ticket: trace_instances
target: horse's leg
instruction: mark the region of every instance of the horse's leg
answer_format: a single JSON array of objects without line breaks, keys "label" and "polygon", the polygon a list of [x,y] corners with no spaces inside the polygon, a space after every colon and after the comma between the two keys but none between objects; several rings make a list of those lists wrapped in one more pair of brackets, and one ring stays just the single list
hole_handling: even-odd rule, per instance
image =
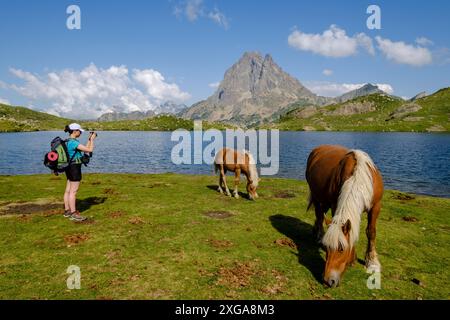
[{"label": "horse's leg", "polygon": [[322,238],[324,234],[323,221],[324,223],[325,213],[321,205],[317,202],[313,202],[315,210],[315,214],[316,218],[315,223],[313,229],[313,235],[318,243],[321,243]]},{"label": "horse's leg", "polygon": [[238,190],[238,186],[240,181],[240,177],[241,171],[240,169],[236,168],[235,173],[234,186],[235,184],[233,194],[236,199],[240,198],[239,197]]},{"label": "horse's leg", "polygon": [[222,185],[223,183],[222,168],[221,170],[222,165],[219,165],[220,170],[219,175],[219,182],[218,193],[219,191],[222,195],[223,193]]},{"label": "horse's leg", "polygon": [[366,233],[368,240],[367,250],[366,252],[365,263],[367,271],[371,273],[374,272],[381,272],[381,265],[378,259],[376,249],[376,226],[377,218],[379,214],[381,207],[381,202],[377,202],[371,209],[368,213],[368,224],[366,229]]},{"label": "horse's leg", "polygon": [[222,166],[221,170],[221,174],[223,178],[222,179],[227,196],[231,196],[231,194],[229,189],[227,185],[226,178],[226,173],[224,167]]}]

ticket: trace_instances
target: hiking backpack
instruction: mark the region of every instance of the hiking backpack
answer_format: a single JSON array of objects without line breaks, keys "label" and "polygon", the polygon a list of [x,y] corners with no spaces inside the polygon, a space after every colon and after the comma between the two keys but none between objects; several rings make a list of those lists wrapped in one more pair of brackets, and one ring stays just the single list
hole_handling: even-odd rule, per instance
[{"label": "hiking backpack", "polygon": [[44,165],[53,171],[54,174],[57,175],[60,173],[64,172],[67,167],[71,164],[77,152],[75,152],[73,156],[69,159],[69,156],[67,146],[67,141],[69,140],[64,140],[59,137],[57,137],[52,140],[50,144],[51,148],[51,151],[45,154],[44,161]]}]

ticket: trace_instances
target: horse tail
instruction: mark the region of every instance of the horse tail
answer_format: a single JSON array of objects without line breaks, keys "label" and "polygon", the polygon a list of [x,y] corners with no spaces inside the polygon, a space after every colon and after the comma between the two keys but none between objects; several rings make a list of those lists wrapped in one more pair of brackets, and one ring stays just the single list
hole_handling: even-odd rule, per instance
[{"label": "horse tail", "polygon": [[[376,171],[376,167],[369,155],[361,150],[350,150],[346,156],[353,154],[356,162],[354,166],[352,175],[344,182],[341,188],[337,204],[336,212],[326,233],[323,238],[323,243],[328,247],[335,250],[341,246],[344,250],[354,245],[358,239],[360,226],[361,215],[363,211],[371,210],[373,195],[373,180],[372,171]],[[348,242],[343,232],[342,228],[349,219],[351,225]]]}]

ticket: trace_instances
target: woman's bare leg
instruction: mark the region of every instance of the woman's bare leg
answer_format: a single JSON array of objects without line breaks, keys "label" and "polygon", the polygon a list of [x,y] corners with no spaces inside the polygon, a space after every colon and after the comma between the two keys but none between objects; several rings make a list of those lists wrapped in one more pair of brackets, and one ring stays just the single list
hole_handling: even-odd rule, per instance
[{"label": "woman's bare leg", "polygon": [[75,212],[76,210],[76,197],[77,193],[80,183],[79,181],[70,181],[69,203],[69,204],[71,212]]},{"label": "woman's bare leg", "polygon": [[67,180],[66,189],[65,188],[64,199],[64,207],[65,211],[70,211],[69,199],[70,189],[71,185],[69,180]]}]

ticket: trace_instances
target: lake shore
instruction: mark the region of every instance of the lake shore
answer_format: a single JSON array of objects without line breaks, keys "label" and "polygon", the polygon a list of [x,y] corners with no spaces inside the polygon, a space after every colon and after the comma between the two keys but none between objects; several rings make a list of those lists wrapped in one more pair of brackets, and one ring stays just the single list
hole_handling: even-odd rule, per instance
[{"label": "lake shore", "polygon": [[[65,183],[65,176],[39,175],[0,176],[0,220],[4,226],[0,230],[0,288],[0,298],[121,299],[416,299],[448,299],[448,290],[442,284],[448,282],[450,275],[446,268],[450,240],[449,223],[450,199],[419,196],[389,190],[385,192],[377,233],[378,251],[383,268],[381,290],[369,290],[366,285],[368,275],[360,262],[348,270],[340,287],[332,290],[325,288],[320,281],[325,255],[316,245],[311,235],[314,213],[306,211],[308,189],[305,182],[291,179],[263,178],[258,191],[260,198],[256,201],[248,201],[243,193],[240,199],[229,198],[216,192],[217,177],[201,175],[159,174],[85,174],[78,196],[78,208],[91,220],[84,224],[73,223],[62,217],[61,199]],[[81,270],[81,290],[66,290],[66,272],[68,265],[78,265]],[[366,218],[363,214],[360,239],[357,248],[358,257],[363,259],[366,242],[364,233]],[[245,192],[245,183],[241,182],[240,190]]]}]

